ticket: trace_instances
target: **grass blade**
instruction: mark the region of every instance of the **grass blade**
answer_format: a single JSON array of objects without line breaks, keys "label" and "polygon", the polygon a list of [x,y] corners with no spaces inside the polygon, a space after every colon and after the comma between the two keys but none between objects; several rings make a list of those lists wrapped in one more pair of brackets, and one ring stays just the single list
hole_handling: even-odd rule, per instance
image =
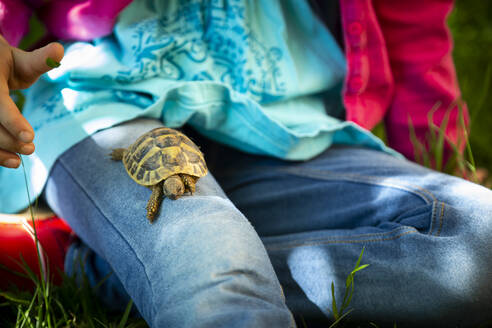
[{"label": "grass blade", "polygon": [[[30,324],[30,320],[28,315],[31,311],[36,299],[37,299],[39,290],[38,287],[35,291],[34,295],[33,295],[30,303],[25,314],[24,311],[21,311],[21,312],[23,319],[20,325],[20,327],[23,327],[26,322],[29,322]],[[20,318],[18,318],[17,321],[18,323],[20,320]],[[19,309],[21,309],[20,307]],[[31,325],[32,327],[32,324]]]},{"label": "grass blade", "polygon": [[361,260],[362,259],[365,248],[365,246],[363,246],[363,247],[356,263],[355,268],[359,267]]},{"label": "grass blade", "polygon": [[37,234],[37,230],[35,224],[35,218],[31,204],[31,200],[28,183],[27,179],[27,175],[22,155],[18,154],[21,160],[21,162],[23,170],[26,189],[29,207],[34,233],[35,239],[36,250],[41,280],[41,286],[43,291],[45,290],[44,271],[43,273],[42,266],[41,255],[39,247],[39,240]]},{"label": "grass blade", "polygon": [[415,129],[412,120],[410,116],[408,116],[409,137],[414,149],[414,155],[416,162],[424,166],[430,167],[430,160],[424,144],[417,138]]},{"label": "grass blade", "polygon": [[341,320],[347,316],[347,315],[353,311],[353,309],[351,309],[337,319],[336,320],[334,323],[329,326],[329,328],[332,328],[339,324]]},{"label": "grass blade", "polygon": [[[62,313],[63,320],[59,321],[61,322],[61,324],[69,322],[68,316],[64,308],[64,307],[58,299],[54,298],[55,303],[58,307],[59,308],[61,313]],[[58,326],[58,324],[55,325]]]},{"label": "grass blade", "polygon": [[131,299],[126,307],[125,311],[121,320],[119,323],[118,327],[120,328],[124,328],[128,319],[133,303],[133,302]]},{"label": "grass blade", "polygon": [[339,315],[336,303],[334,288],[334,284],[333,281],[331,285],[332,301],[332,311],[336,320],[338,320],[339,316]]},{"label": "grass blade", "polygon": [[103,322],[97,318],[94,318],[94,321],[98,324],[102,326],[100,327],[104,327],[107,328],[108,326]]},{"label": "grass blade", "polygon": [[19,254],[21,263],[17,262],[17,264],[21,266],[30,280],[36,285],[39,285],[40,283],[40,279],[39,281],[38,277],[23,258],[22,254]]},{"label": "grass blade", "polygon": [[16,297],[13,293],[0,291],[0,296],[12,302],[20,304],[29,305],[30,301],[22,298]]},{"label": "grass blade", "polygon": [[[28,279],[29,278],[28,275],[25,274],[21,272],[17,271],[14,270],[0,263],[0,269],[4,270],[14,275],[24,278]],[[10,257],[10,259],[16,262],[16,260]],[[16,264],[18,264],[17,262]]]},{"label": "grass blade", "polygon": [[364,264],[364,265],[357,267],[351,272],[352,275],[361,270],[364,269],[370,265],[371,264]]},{"label": "grass blade", "polygon": [[434,146],[433,144],[434,152],[434,157],[435,169],[438,171],[442,171],[443,164],[444,142],[446,134],[445,133],[448,124],[449,118],[451,111],[455,104],[453,102],[447,110],[442,121],[440,126],[438,127],[435,125],[432,119],[429,123],[430,127],[437,129],[438,136],[436,141]]}]

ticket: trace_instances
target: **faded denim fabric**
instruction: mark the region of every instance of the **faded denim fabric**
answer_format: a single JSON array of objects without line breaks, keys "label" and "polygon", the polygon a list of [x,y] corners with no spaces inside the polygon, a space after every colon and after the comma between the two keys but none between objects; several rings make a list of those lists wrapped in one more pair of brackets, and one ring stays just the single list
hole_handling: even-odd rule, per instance
[{"label": "faded denim fabric", "polygon": [[492,286],[490,282],[492,267],[492,191],[467,181],[430,170],[403,159],[369,149],[347,146],[332,147],[311,160],[290,162],[241,152],[211,142],[190,130],[186,131],[204,151],[211,173],[197,182],[197,195],[183,197],[175,201],[164,200],[159,218],[154,225],[147,224],[145,208],[151,190],[137,185],[127,175],[122,164],[106,159],[111,147],[126,147],[140,133],[156,126],[158,122],[140,120],[100,132],[76,145],[60,157],[53,169],[47,184],[46,197],[50,205],[67,220],[85,243],[72,245],[66,260],[66,271],[74,274],[73,261],[77,254],[89,254],[92,260],[85,264],[91,282],[96,283],[113,269],[115,273],[101,291],[101,296],[116,307],[125,305],[130,294],[145,320],[154,327],[287,327],[292,323],[279,286],[283,287],[287,306],[295,316],[311,322],[321,318],[332,318],[330,285],[334,281],[337,300],[341,301],[347,275],[353,268],[360,252],[365,247],[363,262],[371,265],[356,274],[351,318],[368,320],[400,327],[472,327],[491,319]]}]

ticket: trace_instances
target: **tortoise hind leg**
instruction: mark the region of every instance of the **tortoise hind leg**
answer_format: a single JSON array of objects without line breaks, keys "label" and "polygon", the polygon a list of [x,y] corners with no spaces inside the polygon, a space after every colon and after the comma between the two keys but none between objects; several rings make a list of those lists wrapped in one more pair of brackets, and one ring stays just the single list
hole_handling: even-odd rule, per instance
[{"label": "tortoise hind leg", "polygon": [[108,155],[110,155],[112,160],[117,161],[121,161],[123,157],[124,153],[126,149],[124,148],[116,148],[111,150],[113,151]]},{"label": "tortoise hind leg", "polygon": [[153,223],[157,214],[159,211],[163,198],[164,195],[162,186],[162,182],[151,187],[152,191],[150,198],[146,207],[147,211],[147,217],[150,223]]},{"label": "tortoise hind leg", "polygon": [[195,190],[196,181],[199,180],[195,177],[187,174],[180,174],[182,180],[185,186],[185,191],[190,193],[192,196],[195,191],[196,189]]}]

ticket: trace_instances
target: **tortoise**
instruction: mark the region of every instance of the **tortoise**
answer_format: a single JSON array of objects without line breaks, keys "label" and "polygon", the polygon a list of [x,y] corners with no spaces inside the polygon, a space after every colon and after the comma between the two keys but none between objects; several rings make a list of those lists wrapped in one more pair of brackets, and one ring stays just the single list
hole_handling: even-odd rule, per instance
[{"label": "tortoise", "polygon": [[198,146],[182,133],[174,129],[163,127],[158,127],[142,135],[131,145],[127,148],[119,148],[113,149],[110,155],[113,160],[122,161],[128,174],[136,183],[150,188],[152,193],[146,207],[148,220],[153,223],[158,212],[162,201],[164,197],[176,200],[186,192],[192,195],[195,191],[195,185],[198,179],[206,175],[208,171],[203,155]]}]

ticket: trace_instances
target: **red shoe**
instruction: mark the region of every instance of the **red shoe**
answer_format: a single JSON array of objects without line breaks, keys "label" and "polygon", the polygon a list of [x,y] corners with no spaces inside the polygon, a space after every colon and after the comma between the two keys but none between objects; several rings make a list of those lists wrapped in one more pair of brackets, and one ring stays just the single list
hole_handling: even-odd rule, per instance
[{"label": "red shoe", "polygon": [[[9,285],[13,284],[22,289],[30,289],[35,285],[31,280],[16,275],[11,272],[19,272],[25,275],[25,270],[22,263],[22,258],[31,269],[35,273],[40,277],[40,273],[35,241],[35,234],[32,225],[32,220],[22,215],[10,215],[0,214],[0,289],[6,289]],[[53,283],[57,284],[61,283],[62,277],[61,272],[63,272],[65,255],[72,239],[75,235],[69,226],[61,219],[54,215],[48,216],[50,217],[35,220],[36,230],[41,257],[41,264],[43,275],[46,280],[48,272],[50,278]]]}]

